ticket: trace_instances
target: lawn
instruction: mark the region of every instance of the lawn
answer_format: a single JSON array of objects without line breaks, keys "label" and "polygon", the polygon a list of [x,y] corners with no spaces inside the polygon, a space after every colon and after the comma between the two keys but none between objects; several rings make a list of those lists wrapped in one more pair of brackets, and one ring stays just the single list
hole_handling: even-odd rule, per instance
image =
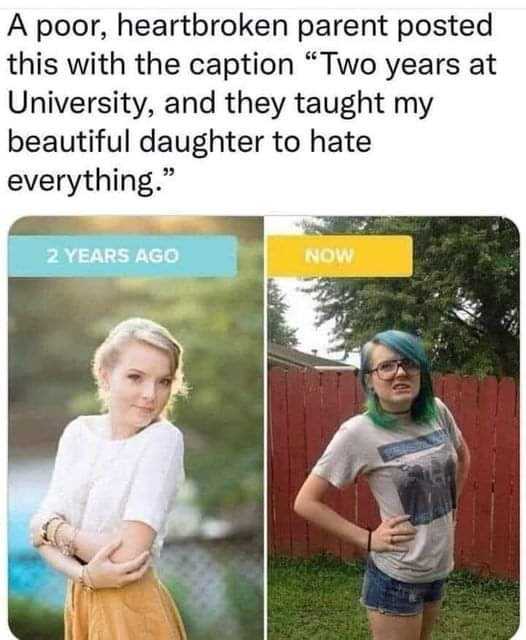
[{"label": "lawn", "polygon": [[[269,630],[268,640],[342,640],[348,638],[354,640],[370,640],[365,610],[358,602],[364,565],[360,563],[344,563],[334,558],[322,556],[309,560],[298,560],[280,558],[269,560],[268,610]],[[441,617],[433,635],[433,640],[507,640],[513,636],[519,624],[519,583],[479,578],[465,571],[453,572],[449,579]]]}]

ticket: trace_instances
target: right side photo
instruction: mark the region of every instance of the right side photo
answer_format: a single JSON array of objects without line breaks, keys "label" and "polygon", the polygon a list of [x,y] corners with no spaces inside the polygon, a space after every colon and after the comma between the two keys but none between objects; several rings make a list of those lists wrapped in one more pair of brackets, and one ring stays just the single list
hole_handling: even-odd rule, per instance
[{"label": "right side photo", "polygon": [[504,217],[381,216],[271,216],[264,221],[267,240],[267,406],[268,640],[419,640],[510,639],[519,627],[519,281],[520,275],[519,232],[514,222]]}]

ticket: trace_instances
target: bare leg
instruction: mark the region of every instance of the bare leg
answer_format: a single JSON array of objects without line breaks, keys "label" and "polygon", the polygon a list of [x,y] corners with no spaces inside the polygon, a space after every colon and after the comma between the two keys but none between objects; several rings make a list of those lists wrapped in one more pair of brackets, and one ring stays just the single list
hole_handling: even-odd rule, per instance
[{"label": "bare leg", "polygon": [[431,640],[433,628],[439,616],[442,600],[424,604],[424,608],[420,640]]},{"label": "bare leg", "polygon": [[421,636],[423,614],[419,614],[412,616],[400,616],[385,614],[376,611],[368,610],[368,617],[373,639],[376,640],[420,640]]}]

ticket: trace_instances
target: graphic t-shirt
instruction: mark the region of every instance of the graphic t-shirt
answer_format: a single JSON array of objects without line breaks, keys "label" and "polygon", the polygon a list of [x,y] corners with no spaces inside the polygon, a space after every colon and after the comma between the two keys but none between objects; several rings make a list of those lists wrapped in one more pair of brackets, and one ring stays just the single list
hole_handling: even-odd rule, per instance
[{"label": "graphic t-shirt", "polygon": [[451,413],[440,400],[436,399],[438,411],[437,420],[427,425],[416,424],[409,418],[401,420],[395,429],[376,426],[367,415],[358,415],[343,423],[313,469],[313,473],[340,488],[351,483],[360,475],[365,475],[379,507],[382,520],[405,514],[411,516],[410,522],[417,530],[415,538],[405,545],[409,550],[398,552],[370,552],[377,567],[391,577],[406,582],[429,582],[446,577],[453,568],[454,529],[453,511],[456,507],[456,483],[457,453],[461,440],[460,432]]}]

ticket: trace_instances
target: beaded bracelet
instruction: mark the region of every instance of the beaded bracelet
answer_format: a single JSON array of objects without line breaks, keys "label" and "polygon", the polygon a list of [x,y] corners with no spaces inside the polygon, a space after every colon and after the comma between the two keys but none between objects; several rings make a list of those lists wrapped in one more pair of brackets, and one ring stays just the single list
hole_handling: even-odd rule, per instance
[{"label": "beaded bracelet", "polygon": [[94,588],[86,578],[87,575],[89,578],[89,573],[87,567],[87,565],[83,565],[81,572],[81,573],[78,578],[78,581],[82,588],[88,591],[92,591],[95,589]]},{"label": "beaded bracelet", "polygon": [[[58,546],[57,544],[56,535],[58,530],[65,522],[64,518],[58,517],[54,517],[51,522],[50,520],[50,524],[47,528],[47,535],[48,543],[54,546]],[[56,523],[53,521],[57,521]]]},{"label": "beaded bracelet", "polygon": [[52,521],[57,520],[63,520],[59,515],[53,515],[44,522],[41,527],[40,532],[42,540],[46,544],[51,544],[51,541],[48,535],[48,530],[50,525]]}]

